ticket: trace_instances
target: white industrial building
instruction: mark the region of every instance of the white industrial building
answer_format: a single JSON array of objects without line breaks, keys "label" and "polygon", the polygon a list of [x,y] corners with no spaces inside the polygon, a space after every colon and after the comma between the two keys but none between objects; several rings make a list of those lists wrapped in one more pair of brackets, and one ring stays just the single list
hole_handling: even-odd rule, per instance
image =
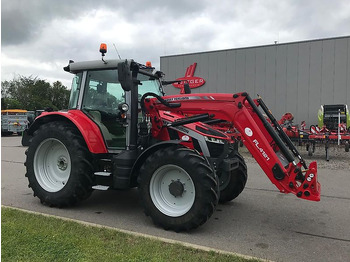
[{"label": "white industrial building", "polygon": [[[317,112],[321,105],[328,104],[350,104],[350,36],[305,41],[243,48],[186,54],[165,56],[160,58],[160,66],[165,75],[165,80],[174,80],[185,76],[186,69],[191,65],[197,63],[194,74],[195,77],[199,77],[205,80],[205,84],[192,90],[193,93],[233,93],[246,91],[254,98],[258,93],[262,98],[278,120],[285,112],[291,112],[295,118],[294,123],[299,125],[302,120],[306,121],[307,125],[317,124]],[[180,90],[171,85],[164,88],[167,94],[178,94]]]}]

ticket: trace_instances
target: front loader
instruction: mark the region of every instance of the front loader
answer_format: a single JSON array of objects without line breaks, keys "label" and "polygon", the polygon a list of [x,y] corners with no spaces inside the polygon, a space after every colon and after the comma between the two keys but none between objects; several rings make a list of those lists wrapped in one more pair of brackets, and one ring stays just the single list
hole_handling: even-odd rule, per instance
[{"label": "front loader", "polygon": [[[292,193],[302,199],[320,201],[320,185],[317,180],[317,166],[315,161],[308,166],[265,105],[261,98],[253,99],[246,93],[226,94],[184,94],[169,96],[164,96],[161,71],[153,73],[152,68],[141,65],[131,60],[101,60],[103,61],[70,62],[64,70],[74,74],[68,111],[46,112],[37,118],[27,132],[31,136],[25,164],[27,169],[26,176],[32,189],[41,202],[50,206],[64,207],[73,205],[88,198],[94,190],[121,190],[137,187],[145,214],[151,217],[154,223],[166,229],[177,231],[193,229],[205,223],[213,213],[218,203],[234,200],[243,190],[247,180],[247,167],[243,158],[238,152],[238,142],[235,129],[241,133],[245,145],[274,185],[283,193]],[[271,120],[268,122],[263,113]]]}]

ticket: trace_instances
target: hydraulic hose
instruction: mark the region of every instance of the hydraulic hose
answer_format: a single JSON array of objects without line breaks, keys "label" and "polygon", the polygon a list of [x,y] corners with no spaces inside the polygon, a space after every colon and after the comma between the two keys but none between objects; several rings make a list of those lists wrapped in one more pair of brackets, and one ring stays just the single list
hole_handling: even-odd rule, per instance
[{"label": "hydraulic hose", "polygon": [[144,101],[148,96],[152,96],[158,99],[159,102],[166,106],[170,108],[177,108],[181,106],[181,103],[170,103],[164,99],[160,96],[156,94],[151,92],[146,92],[141,98],[140,103],[143,114],[145,113],[145,106]]}]

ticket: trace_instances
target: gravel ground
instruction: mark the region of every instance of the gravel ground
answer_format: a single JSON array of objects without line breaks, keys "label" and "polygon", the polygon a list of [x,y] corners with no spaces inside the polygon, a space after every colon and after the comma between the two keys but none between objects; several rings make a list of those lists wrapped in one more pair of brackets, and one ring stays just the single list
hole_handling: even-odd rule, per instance
[{"label": "gravel ground", "polygon": [[[330,159],[329,161],[326,161],[326,153],[324,145],[320,144],[316,146],[315,151],[312,156],[308,156],[308,153],[305,145],[301,146],[296,146],[298,150],[308,165],[311,161],[316,161],[319,168],[325,168],[333,170],[347,169],[350,170],[350,152],[345,152],[344,146],[330,145],[329,151]],[[249,151],[244,147],[240,147],[239,151],[244,157],[247,163],[251,162],[255,162],[255,161]]]}]

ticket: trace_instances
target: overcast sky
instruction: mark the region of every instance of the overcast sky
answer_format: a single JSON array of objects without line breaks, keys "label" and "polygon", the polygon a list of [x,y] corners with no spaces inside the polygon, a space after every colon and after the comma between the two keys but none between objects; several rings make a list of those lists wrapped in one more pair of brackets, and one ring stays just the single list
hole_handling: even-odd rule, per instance
[{"label": "overcast sky", "polygon": [[272,44],[276,41],[282,43],[306,40],[350,35],[350,2],[346,0],[219,0],[183,0],[169,1],[151,0],[147,1],[135,0],[126,1],[112,0],[97,1],[93,0],[1,0],[1,80],[12,80],[16,75],[35,76],[51,82],[58,80],[70,87],[71,75],[62,69],[70,59],[75,61],[100,59],[99,46],[102,41],[108,45],[107,59],[118,58],[113,44],[115,44],[122,58],[132,58],[141,63],[150,60],[159,70],[160,56],[234,48]]}]

